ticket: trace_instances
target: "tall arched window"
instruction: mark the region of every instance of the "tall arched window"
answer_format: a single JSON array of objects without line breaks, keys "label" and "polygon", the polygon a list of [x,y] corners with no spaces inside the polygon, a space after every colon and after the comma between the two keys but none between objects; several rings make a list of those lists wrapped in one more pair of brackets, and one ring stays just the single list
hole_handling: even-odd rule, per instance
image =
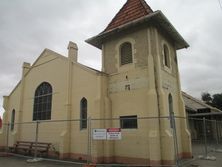
[{"label": "tall arched window", "polygon": [[11,115],[11,131],[15,130],[14,129],[15,119],[15,110],[13,108]]},{"label": "tall arched window", "polygon": [[170,126],[171,128],[175,128],[175,121],[173,107],[173,99],[171,94],[169,94],[168,99],[169,110],[170,120]]},{"label": "tall arched window", "polygon": [[52,87],[49,83],[45,82],[42,82],[37,88],[35,92],[34,103],[33,116],[33,120],[49,120],[51,119],[51,115],[52,97]]},{"label": "tall arched window", "polygon": [[164,58],[163,62],[164,60],[164,65],[168,67],[169,69],[170,67],[170,63],[169,50],[166,44],[164,44],[163,49],[163,60]]},{"label": "tall arched window", "polygon": [[170,114],[173,113],[173,99],[171,94],[169,94],[168,98],[169,108],[169,112]]},{"label": "tall arched window", "polygon": [[120,47],[120,65],[123,65],[133,63],[132,47],[131,43],[127,42],[123,43]]},{"label": "tall arched window", "polygon": [[87,99],[86,98],[82,98],[81,102],[80,103],[80,129],[86,129],[87,127]]}]

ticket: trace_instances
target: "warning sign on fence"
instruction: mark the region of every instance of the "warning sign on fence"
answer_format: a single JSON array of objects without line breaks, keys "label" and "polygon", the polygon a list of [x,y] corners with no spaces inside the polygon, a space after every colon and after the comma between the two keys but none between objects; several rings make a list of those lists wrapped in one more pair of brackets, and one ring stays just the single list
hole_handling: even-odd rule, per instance
[{"label": "warning sign on fence", "polygon": [[110,128],[106,129],[93,129],[92,133],[93,139],[94,140],[121,140],[121,129],[119,128]]},{"label": "warning sign on fence", "polygon": [[107,140],[121,140],[121,129],[119,128],[108,128],[107,131]]},{"label": "warning sign on fence", "polygon": [[93,129],[93,140],[106,140],[106,136],[107,130],[105,129]]}]

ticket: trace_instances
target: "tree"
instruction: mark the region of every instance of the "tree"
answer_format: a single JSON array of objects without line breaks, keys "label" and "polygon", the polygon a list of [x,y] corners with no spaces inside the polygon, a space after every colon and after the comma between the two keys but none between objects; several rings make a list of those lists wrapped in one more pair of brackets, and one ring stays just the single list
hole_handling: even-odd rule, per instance
[{"label": "tree", "polygon": [[212,104],[213,106],[221,110],[222,110],[222,93],[220,94],[215,94],[213,95]]},{"label": "tree", "polygon": [[221,110],[222,110],[222,92],[220,95],[219,93],[215,94],[214,93],[211,97],[211,94],[207,92],[203,92],[201,95],[201,99],[207,104],[213,107],[215,107]]},{"label": "tree", "polygon": [[211,94],[207,92],[203,92],[201,95],[201,99],[206,103],[210,105],[212,104],[212,99]]}]

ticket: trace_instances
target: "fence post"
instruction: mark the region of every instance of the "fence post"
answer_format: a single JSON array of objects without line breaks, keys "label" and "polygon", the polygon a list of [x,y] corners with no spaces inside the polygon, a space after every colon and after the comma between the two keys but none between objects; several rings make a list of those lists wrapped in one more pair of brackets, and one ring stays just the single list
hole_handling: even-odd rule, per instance
[{"label": "fence post", "polygon": [[87,120],[88,124],[88,134],[87,149],[87,164],[89,164],[91,160],[91,118],[90,116]]},{"label": "fence post", "polygon": [[218,141],[219,136],[218,133],[218,129],[217,120],[214,120],[215,124],[216,138],[216,143],[218,146],[219,143],[219,139]]},{"label": "fence post", "polygon": [[37,145],[38,139],[39,127],[39,123],[41,122],[37,121],[36,122],[36,129],[35,142],[35,146],[34,159],[38,158],[37,157]]},{"label": "fence post", "polygon": [[174,143],[174,149],[175,155],[176,167],[179,167],[179,163],[178,152],[178,143],[177,139],[176,124],[174,112],[171,112],[170,115],[171,128],[173,129],[173,133]]},{"label": "fence post", "polygon": [[10,128],[10,124],[9,121],[7,125],[6,123],[7,127],[7,131],[6,134],[7,132],[6,141],[6,145],[7,149],[6,147],[6,153],[8,153],[9,149],[9,132]]},{"label": "fence post", "polygon": [[205,156],[206,158],[208,153],[207,152],[207,137],[206,124],[206,120],[204,116],[203,121],[203,125],[204,139],[205,152]]}]

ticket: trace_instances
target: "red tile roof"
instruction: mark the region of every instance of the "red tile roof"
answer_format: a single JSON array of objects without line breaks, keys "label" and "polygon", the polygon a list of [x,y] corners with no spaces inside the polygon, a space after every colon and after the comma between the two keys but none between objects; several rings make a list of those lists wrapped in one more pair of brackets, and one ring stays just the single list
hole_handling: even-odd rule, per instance
[{"label": "red tile roof", "polygon": [[147,15],[153,12],[149,5],[143,0],[127,0],[127,1],[124,5],[112,20],[109,24],[104,31],[107,31],[113,29],[130,22],[134,20],[138,19]]}]

